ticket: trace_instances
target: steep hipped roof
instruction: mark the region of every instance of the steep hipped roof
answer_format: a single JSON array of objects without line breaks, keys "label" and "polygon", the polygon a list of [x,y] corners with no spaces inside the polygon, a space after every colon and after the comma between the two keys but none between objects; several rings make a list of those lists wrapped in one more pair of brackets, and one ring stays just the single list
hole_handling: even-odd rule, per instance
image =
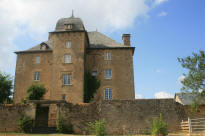
[{"label": "steep hipped roof", "polygon": [[69,31],[65,29],[65,25],[67,25],[71,24],[72,26],[72,31],[85,31],[85,30],[82,20],[80,18],[76,18],[73,16],[72,16],[68,18],[63,18],[59,19],[56,25],[55,32],[65,31]]},{"label": "steep hipped roof", "polygon": [[[194,98],[198,95],[191,93],[176,93],[175,96],[175,101],[182,104],[183,105],[190,105],[194,102]],[[202,100],[198,103],[201,105],[205,105],[205,100]]]}]

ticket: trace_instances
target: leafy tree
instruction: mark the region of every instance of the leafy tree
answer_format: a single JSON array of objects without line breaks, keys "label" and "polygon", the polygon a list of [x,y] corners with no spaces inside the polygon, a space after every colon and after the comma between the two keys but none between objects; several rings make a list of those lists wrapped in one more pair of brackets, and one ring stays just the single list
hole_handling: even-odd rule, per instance
[{"label": "leafy tree", "polygon": [[93,98],[96,91],[100,86],[100,81],[97,80],[95,76],[91,76],[93,75],[89,72],[85,72],[84,83],[84,102],[88,103]]},{"label": "leafy tree", "polygon": [[203,50],[199,51],[199,54],[195,53],[192,53],[192,56],[189,56],[185,58],[178,58],[178,61],[181,63],[182,67],[187,69],[188,70],[188,74],[183,74],[185,77],[183,81],[181,82],[183,85],[184,86],[180,89],[183,91],[192,91],[190,92],[194,95],[194,99],[193,102],[191,106],[191,110],[193,111],[197,111],[199,103],[201,100],[205,100],[205,54]]},{"label": "leafy tree", "polygon": [[184,74],[185,78],[182,82],[183,85],[182,90],[189,91],[187,90],[191,90],[193,93],[204,92],[200,94],[205,94],[205,55],[204,51],[200,51],[199,54],[193,53],[193,56],[189,56],[185,58],[178,58],[178,61],[181,63],[182,67],[188,69],[188,74]]},{"label": "leafy tree", "polygon": [[105,134],[105,120],[103,119],[99,119],[101,120],[97,120],[93,123],[89,122],[88,124],[88,128],[87,129],[91,134],[95,134],[97,136],[104,136]]},{"label": "leafy tree", "polygon": [[10,75],[3,73],[0,72],[0,103],[8,102],[12,101],[11,100],[10,96],[12,95],[12,91],[10,90],[13,88],[12,83],[12,79]]},{"label": "leafy tree", "polygon": [[38,100],[42,99],[44,94],[46,93],[46,89],[43,84],[32,84],[27,90],[27,94],[26,99],[29,100]]}]

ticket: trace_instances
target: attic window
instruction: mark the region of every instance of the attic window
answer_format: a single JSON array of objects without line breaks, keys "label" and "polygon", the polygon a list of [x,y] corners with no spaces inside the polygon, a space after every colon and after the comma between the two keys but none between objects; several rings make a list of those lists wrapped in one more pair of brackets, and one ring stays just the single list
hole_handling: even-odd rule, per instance
[{"label": "attic window", "polygon": [[68,30],[72,30],[73,24],[65,24],[65,29]]},{"label": "attic window", "polygon": [[46,44],[41,44],[41,45],[40,49],[43,50],[49,49],[48,48]]}]

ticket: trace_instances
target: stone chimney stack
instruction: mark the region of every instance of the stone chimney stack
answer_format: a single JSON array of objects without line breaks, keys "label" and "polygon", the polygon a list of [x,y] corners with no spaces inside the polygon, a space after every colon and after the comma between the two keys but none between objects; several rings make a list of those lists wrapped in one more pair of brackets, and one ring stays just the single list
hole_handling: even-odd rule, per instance
[{"label": "stone chimney stack", "polygon": [[123,45],[130,46],[130,34],[123,34],[122,37]]}]

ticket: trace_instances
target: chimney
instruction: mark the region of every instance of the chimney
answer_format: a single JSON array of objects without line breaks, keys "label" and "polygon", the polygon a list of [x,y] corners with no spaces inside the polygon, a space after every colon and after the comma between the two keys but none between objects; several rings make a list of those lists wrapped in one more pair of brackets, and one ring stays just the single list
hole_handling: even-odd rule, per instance
[{"label": "chimney", "polygon": [[130,34],[123,34],[122,37],[123,45],[130,46]]}]

